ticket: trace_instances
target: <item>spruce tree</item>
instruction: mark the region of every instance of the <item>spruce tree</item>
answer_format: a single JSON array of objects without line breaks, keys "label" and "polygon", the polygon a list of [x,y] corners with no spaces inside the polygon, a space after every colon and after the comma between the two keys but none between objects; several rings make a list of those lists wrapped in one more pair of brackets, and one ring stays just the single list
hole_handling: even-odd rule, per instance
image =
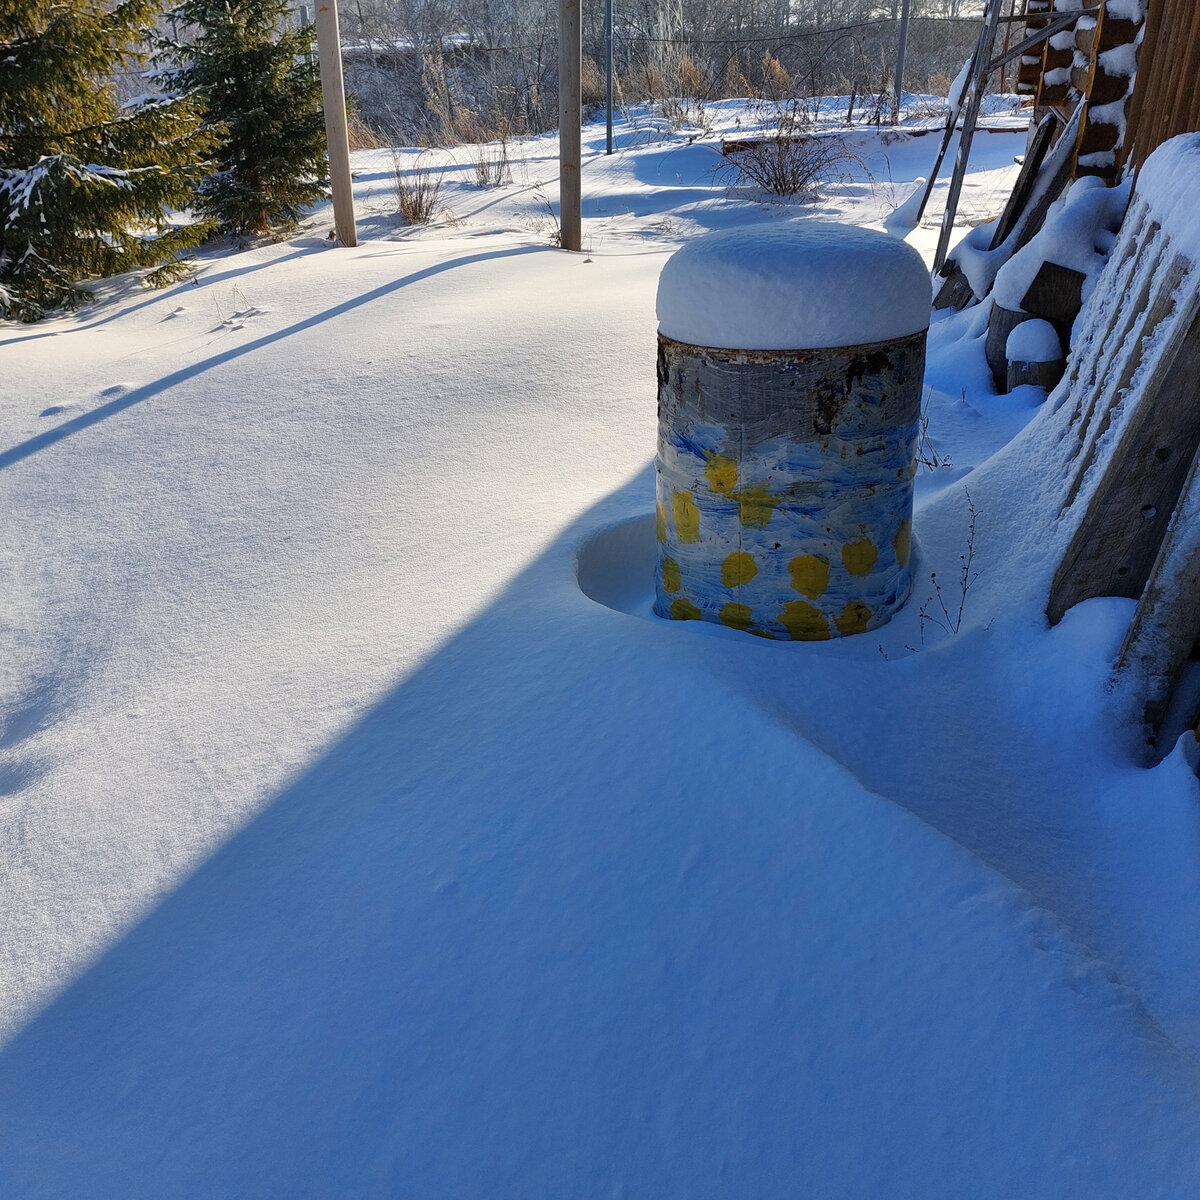
[{"label": "spruce tree", "polygon": [[214,155],[217,168],[201,185],[196,208],[228,232],[258,234],[295,224],[305,208],[327,195],[324,122],[319,76],[312,60],[314,28],[287,29],[290,12],[288,0],[184,0],[171,14],[177,35],[163,43],[162,58],[176,66],[166,77],[179,92],[196,91],[205,98],[209,120],[221,126],[221,139]]},{"label": "spruce tree", "polygon": [[165,263],[147,281],[163,283],[184,271],[176,255],[200,241],[208,229],[171,220],[171,210],[186,209],[204,172],[200,164],[211,139],[200,131],[202,114],[196,98],[152,96],[119,106],[113,76],[142,60],[159,8],[157,0],[6,0],[0,6],[0,314],[33,321],[53,307],[73,307],[88,295],[76,285],[80,280]]}]

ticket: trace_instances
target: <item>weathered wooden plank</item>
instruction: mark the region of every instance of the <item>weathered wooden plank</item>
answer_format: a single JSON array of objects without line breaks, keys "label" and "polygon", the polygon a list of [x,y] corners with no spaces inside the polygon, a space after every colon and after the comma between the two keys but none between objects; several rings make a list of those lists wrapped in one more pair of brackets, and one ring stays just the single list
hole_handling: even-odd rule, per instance
[{"label": "weathered wooden plank", "polygon": [[1161,364],[1142,396],[1108,462],[1091,501],[1054,578],[1047,615],[1054,625],[1071,606],[1095,595],[1139,597],[1146,586],[1156,554],[1200,444],[1200,317],[1197,313],[1170,361]]},{"label": "weathered wooden plank", "polygon": [[1046,115],[1037,126],[1028,148],[1017,180],[1006,204],[988,249],[995,250],[1007,239],[1015,227],[1018,219],[1030,202],[1036,180],[1051,144],[1058,121],[1054,116]]},{"label": "weathered wooden plank", "polygon": [[[1106,412],[1117,399],[1121,378],[1127,380],[1140,365],[1145,347],[1147,330],[1153,328],[1148,321],[1161,319],[1163,301],[1170,302],[1170,292],[1164,288],[1160,268],[1167,253],[1166,238],[1151,239],[1142,246],[1140,255],[1135,261],[1133,274],[1119,294],[1115,318],[1095,353],[1093,370],[1094,386],[1081,396],[1079,406],[1072,416],[1077,438],[1077,453],[1081,455],[1089,448],[1095,414]],[[1097,287],[1105,285],[1103,277]]]},{"label": "weathered wooden plank", "polygon": [[1192,461],[1177,510],[1170,523],[1117,660],[1116,682],[1133,719],[1140,725],[1148,764],[1158,757],[1155,749],[1162,723],[1187,660],[1200,637],[1200,462]]},{"label": "weathered wooden plank", "polygon": [[943,281],[933,301],[933,307],[940,310],[949,308],[958,311],[965,307],[974,297],[972,288],[961,268],[952,260],[948,260],[943,266],[941,274]]},{"label": "weathered wooden plank", "polygon": [[1079,418],[1086,389],[1094,387],[1097,379],[1097,362],[1100,349],[1110,343],[1112,329],[1122,313],[1122,303],[1127,296],[1129,281],[1135,273],[1145,245],[1149,220],[1149,210],[1144,201],[1135,196],[1124,221],[1116,244],[1098,282],[1090,303],[1095,311],[1093,317],[1085,323],[1081,340],[1068,359],[1068,383],[1055,407],[1074,401],[1073,422]]},{"label": "weathered wooden plank", "polygon": [[1183,255],[1173,255],[1162,284],[1157,288],[1152,303],[1138,313],[1137,336],[1132,340],[1130,352],[1123,355],[1109,372],[1103,408],[1098,406],[1088,418],[1087,427],[1081,431],[1081,445],[1086,447],[1068,503],[1072,503],[1081,482],[1091,468],[1099,446],[1111,425],[1116,408],[1140,371],[1149,370],[1152,379],[1168,370],[1183,341],[1200,306],[1200,291],[1194,279],[1181,296],[1176,291],[1190,269],[1191,263]]}]

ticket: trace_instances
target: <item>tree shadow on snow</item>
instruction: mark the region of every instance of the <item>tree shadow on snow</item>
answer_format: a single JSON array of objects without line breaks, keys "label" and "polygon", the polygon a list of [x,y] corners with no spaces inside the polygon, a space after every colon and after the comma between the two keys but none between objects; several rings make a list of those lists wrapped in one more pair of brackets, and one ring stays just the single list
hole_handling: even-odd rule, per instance
[{"label": "tree shadow on snow", "polygon": [[[0,1055],[0,1192],[11,1197],[503,1197],[647,1195],[834,1195],[917,1194],[931,1161],[966,1195],[1021,1195],[1022,1161],[961,1038],[972,1034],[973,997],[994,980],[911,952],[908,927],[926,889],[897,858],[895,887],[856,888],[891,860],[887,833],[879,862],[856,859],[861,832],[843,835],[849,785],[799,738],[713,686],[702,649],[716,638],[763,665],[777,649],[721,631],[633,618],[587,599],[576,582],[574,556],[588,535],[652,511],[650,467],[575,522],[476,618],[344,735],[40,1015]],[[1047,1072],[1036,1014],[1012,1049],[1002,1022],[977,1035],[1001,1060],[1015,1109],[1046,1115],[1037,1089],[1058,1087],[1057,1064]],[[1128,1120],[1127,1097],[1069,1072],[1062,1092],[1105,1107],[1099,1119]],[[1133,1143],[1100,1137],[1084,1185]],[[938,917],[971,934],[976,912],[933,899]],[[1167,1134],[1130,1168],[1148,1172],[1177,1146]],[[590,591],[621,585],[599,561]],[[1031,1007],[1058,995],[1031,979]],[[939,1115],[933,1125],[893,1118],[909,1111]],[[854,989],[880,979],[885,1004]],[[974,868],[934,856],[934,872]]]},{"label": "tree shadow on snow", "polygon": [[[543,247],[519,247],[471,254],[435,264],[389,282],[276,331],[191,364],[150,383],[134,389],[107,403],[0,452],[0,469],[6,468],[72,435],[126,410],[208,370],[239,358],[385,297],[407,286],[451,270],[490,260],[543,251]],[[238,272],[229,272],[208,281],[235,276]],[[270,265],[277,265],[281,260],[275,259]],[[131,310],[123,309],[119,316]],[[298,255],[314,251],[301,251]]]}]

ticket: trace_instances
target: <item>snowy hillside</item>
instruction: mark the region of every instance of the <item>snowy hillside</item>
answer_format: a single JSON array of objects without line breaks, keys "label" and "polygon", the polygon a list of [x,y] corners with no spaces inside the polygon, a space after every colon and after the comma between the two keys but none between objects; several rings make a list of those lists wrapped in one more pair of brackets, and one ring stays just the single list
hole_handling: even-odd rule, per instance
[{"label": "snowy hillside", "polygon": [[[428,228],[403,227],[381,152],[356,154],[361,245],[333,247],[327,208],[287,242],[207,254],[196,282],[153,293],[113,280],[90,309],[33,326],[0,325],[0,827],[0,1197],[522,1198],[1194,1197],[1200,1185],[1200,790],[1181,746],[1152,772],[1131,766],[1105,688],[1132,602],[1090,600],[1049,631],[1043,608],[1062,542],[1037,464],[1051,416],[1035,389],[992,393],[979,310],[936,320],[929,339],[929,429],[917,482],[915,594],[891,625],[854,639],[790,645],[653,617],[656,280],[669,254],[698,231],[809,214],[879,226],[930,169],[937,137],[856,131],[846,175],[811,202],[767,202],[720,175],[719,137],[747,119],[726,103],[706,135],[633,116],[606,159],[602,123],[585,127],[583,256],[551,248],[557,146],[551,137],[512,145],[513,182],[476,188],[469,147],[444,156],[446,216]],[[961,212],[972,223],[994,217],[1013,183],[1024,132],[978,135]],[[944,183],[911,243],[931,255]]]}]

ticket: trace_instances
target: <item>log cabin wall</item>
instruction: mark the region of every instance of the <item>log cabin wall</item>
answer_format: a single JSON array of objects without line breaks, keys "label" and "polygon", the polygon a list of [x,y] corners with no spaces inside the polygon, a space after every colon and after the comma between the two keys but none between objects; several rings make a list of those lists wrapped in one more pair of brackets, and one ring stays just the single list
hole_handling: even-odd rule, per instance
[{"label": "log cabin wall", "polygon": [[1074,58],[1071,74],[1072,90],[1085,101],[1077,143],[1076,176],[1096,175],[1111,183],[1120,177],[1122,150],[1126,141],[1128,112],[1135,86],[1139,46],[1143,36],[1144,5],[1133,0],[1109,0],[1096,15],[1081,16],[1076,23],[1074,35]]},{"label": "log cabin wall", "polygon": [[1195,0],[1150,0],[1142,44],[1139,52],[1137,80],[1129,110],[1128,122],[1121,159],[1139,168],[1156,147],[1176,135],[1200,130],[1200,89],[1196,86],[1200,73],[1200,7]]}]

